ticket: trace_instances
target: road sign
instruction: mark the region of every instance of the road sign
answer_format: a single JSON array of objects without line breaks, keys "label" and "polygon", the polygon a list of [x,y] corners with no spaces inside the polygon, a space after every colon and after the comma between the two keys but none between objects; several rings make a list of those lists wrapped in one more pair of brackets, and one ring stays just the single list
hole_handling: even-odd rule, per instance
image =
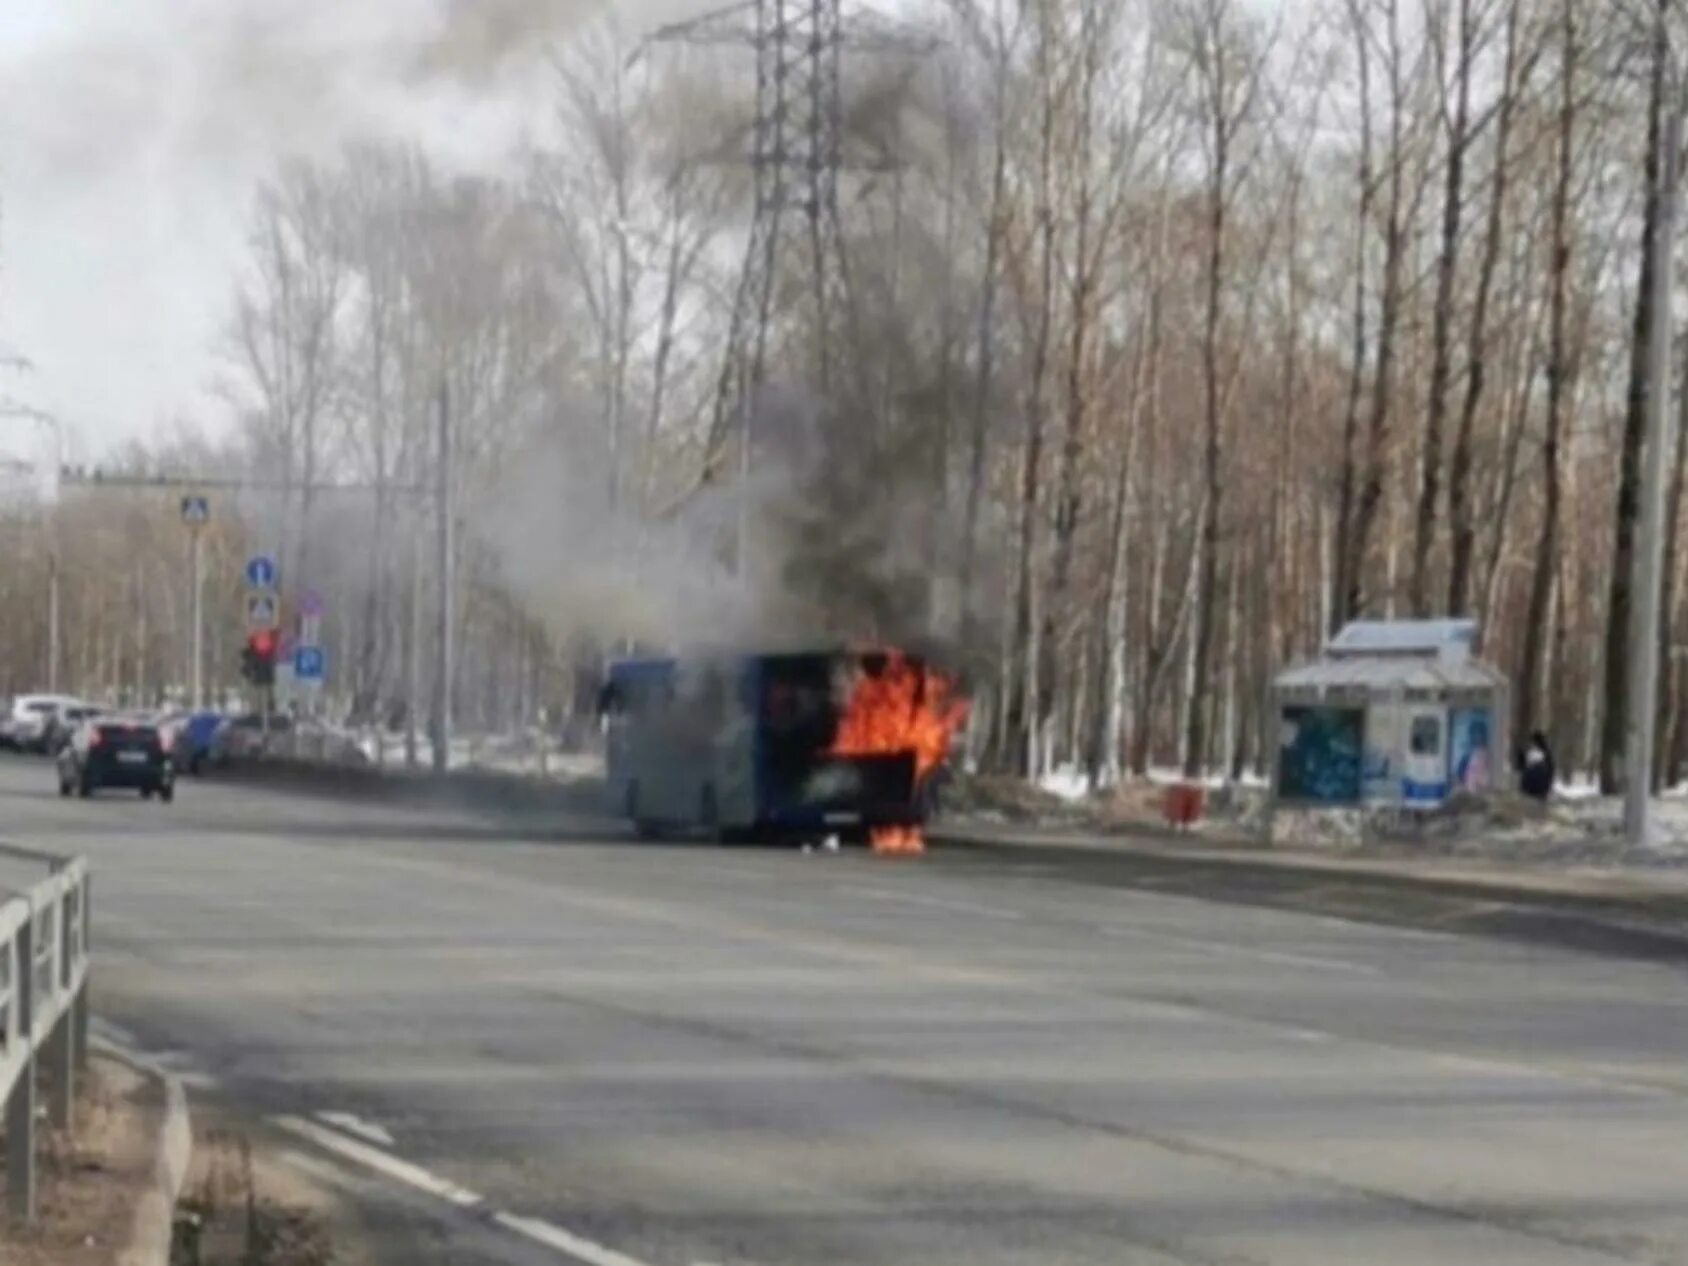
[{"label": "road sign", "polygon": [[323,647],[312,645],[305,645],[297,648],[294,657],[294,675],[299,682],[321,682],[326,674],[326,656]]},{"label": "road sign", "polygon": [[319,592],[313,589],[306,591],[300,601],[300,613],[306,617],[319,618],[323,615],[325,608],[323,600]]},{"label": "road sign", "polygon": [[269,590],[274,588],[277,580],[277,568],[273,559],[265,555],[256,555],[249,560],[245,569],[246,582],[250,588],[258,590]]},{"label": "road sign", "polygon": [[281,623],[280,600],[274,592],[254,592],[247,595],[246,602],[246,626],[249,632],[275,631]]},{"label": "road sign", "polygon": [[210,503],[208,497],[195,495],[181,497],[181,516],[184,523],[191,527],[204,527],[210,520]]}]

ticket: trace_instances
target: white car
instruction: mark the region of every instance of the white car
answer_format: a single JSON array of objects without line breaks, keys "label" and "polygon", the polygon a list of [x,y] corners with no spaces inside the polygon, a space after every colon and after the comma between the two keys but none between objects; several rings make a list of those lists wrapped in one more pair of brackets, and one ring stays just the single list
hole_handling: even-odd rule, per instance
[{"label": "white car", "polygon": [[4,736],[8,744],[21,750],[44,751],[51,729],[61,710],[80,706],[80,701],[69,696],[49,694],[18,695],[12,702],[11,709],[4,723]]}]

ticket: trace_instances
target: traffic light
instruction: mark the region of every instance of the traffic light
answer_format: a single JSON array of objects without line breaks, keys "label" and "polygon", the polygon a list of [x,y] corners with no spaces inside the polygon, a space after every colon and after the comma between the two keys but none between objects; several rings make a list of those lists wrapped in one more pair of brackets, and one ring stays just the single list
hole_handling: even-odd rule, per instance
[{"label": "traffic light", "polygon": [[246,645],[242,653],[242,674],[246,681],[256,686],[266,687],[274,684],[277,652],[278,647],[276,634],[272,631],[260,631],[249,634]]}]

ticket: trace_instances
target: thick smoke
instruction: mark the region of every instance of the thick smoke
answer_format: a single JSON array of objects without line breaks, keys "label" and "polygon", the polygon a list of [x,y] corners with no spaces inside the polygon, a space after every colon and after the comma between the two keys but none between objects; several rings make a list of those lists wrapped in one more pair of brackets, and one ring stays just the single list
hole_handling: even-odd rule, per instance
[{"label": "thick smoke", "polygon": [[610,0],[446,0],[444,14],[437,27],[413,53],[409,70],[425,80],[444,75],[480,82],[497,74],[509,61],[525,56],[585,18],[612,7]]},{"label": "thick smoke", "polygon": [[[701,489],[671,513],[650,513],[630,476],[612,496],[602,422],[584,407],[547,427],[525,444],[470,510],[471,536],[491,553],[502,580],[560,644],[610,646],[631,644],[651,648],[801,645],[822,635],[816,620],[791,601],[780,581],[790,561],[783,515],[800,474],[784,459],[761,453],[753,479]],[[749,567],[736,566],[740,530],[749,544]]]},{"label": "thick smoke", "polygon": [[497,96],[504,72],[517,73],[586,21],[612,13],[631,41],[646,29],[708,8],[702,0],[363,0],[302,0],[283,6],[260,0],[137,0],[133,7],[84,4],[86,15],[66,18],[63,35],[9,61],[0,48],[0,99],[11,135],[28,137],[32,160],[48,179],[131,172],[136,161],[149,164],[152,174],[192,176],[192,163],[235,160],[264,167],[291,152],[335,148],[347,138],[402,128],[419,92],[458,87]]},{"label": "thick smoke", "polygon": [[[602,424],[590,409],[547,429],[523,448],[471,510],[471,535],[496,561],[502,581],[561,644],[658,650],[750,649],[768,651],[871,642],[930,648],[931,528],[935,491],[924,469],[902,452],[873,452],[847,417],[822,408],[806,391],[775,387],[763,393],[751,425],[756,438],[750,472],[702,490],[671,515],[646,514],[629,488],[611,502]],[[734,561],[742,529],[747,565]]]}]

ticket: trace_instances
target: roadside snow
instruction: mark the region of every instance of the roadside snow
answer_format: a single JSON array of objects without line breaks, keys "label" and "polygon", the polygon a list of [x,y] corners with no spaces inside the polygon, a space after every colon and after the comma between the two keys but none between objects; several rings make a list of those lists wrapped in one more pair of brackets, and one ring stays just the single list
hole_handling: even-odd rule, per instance
[{"label": "roadside snow", "polygon": [[1594,795],[1571,796],[1542,807],[1532,807],[1512,822],[1499,822],[1473,840],[1461,842],[1457,852],[1570,866],[1628,866],[1654,868],[1688,868],[1688,802],[1677,795],[1654,800],[1653,840],[1645,847],[1632,849],[1624,839],[1622,799]]},{"label": "roadside snow", "polygon": [[[1086,773],[1074,765],[1062,765],[1040,777],[1035,784],[1039,790],[1069,804],[1075,804],[1102,794]],[[1239,788],[1251,791],[1264,790],[1268,784],[1264,776],[1248,771],[1235,781],[1219,774],[1209,774],[1194,780],[1188,779],[1175,767],[1154,767],[1148,771],[1147,781],[1156,787],[1181,785],[1193,782],[1209,791]]]},{"label": "roadside snow", "polygon": [[1090,797],[1093,787],[1089,776],[1075,767],[1068,765],[1046,774],[1037,781],[1041,790],[1066,802],[1074,803]]},{"label": "roadside snow", "polygon": [[[1630,849],[1622,838],[1622,803],[1580,783],[1562,789],[1548,806],[1514,796],[1500,796],[1488,804],[1455,805],[1432,814],[1366,814],[1349,810],[1282,810],[1269,817],[1269,794],[1259,778],[1225,786],[1219,779],[1207,779],[1206,814],[1190,833],[1206,845],[1263,844],[1268,826],[1278,847],[1400,858],[1455,858],[1474,862],[1565,871],[1623,869],[1676,872],[1688,878],[1688,788],[1655,800],[1655,838],[1647,849]],[[1033,830],[1130,835],[1164,829],[1164,788],[1183,781],[1172,769],[1156,769],[1147,778],[1092,792],[1079,772],[1066,767],[1033,783],[1001,778],[960,779],[944,799],[951,820],[1018,826]]]}]

